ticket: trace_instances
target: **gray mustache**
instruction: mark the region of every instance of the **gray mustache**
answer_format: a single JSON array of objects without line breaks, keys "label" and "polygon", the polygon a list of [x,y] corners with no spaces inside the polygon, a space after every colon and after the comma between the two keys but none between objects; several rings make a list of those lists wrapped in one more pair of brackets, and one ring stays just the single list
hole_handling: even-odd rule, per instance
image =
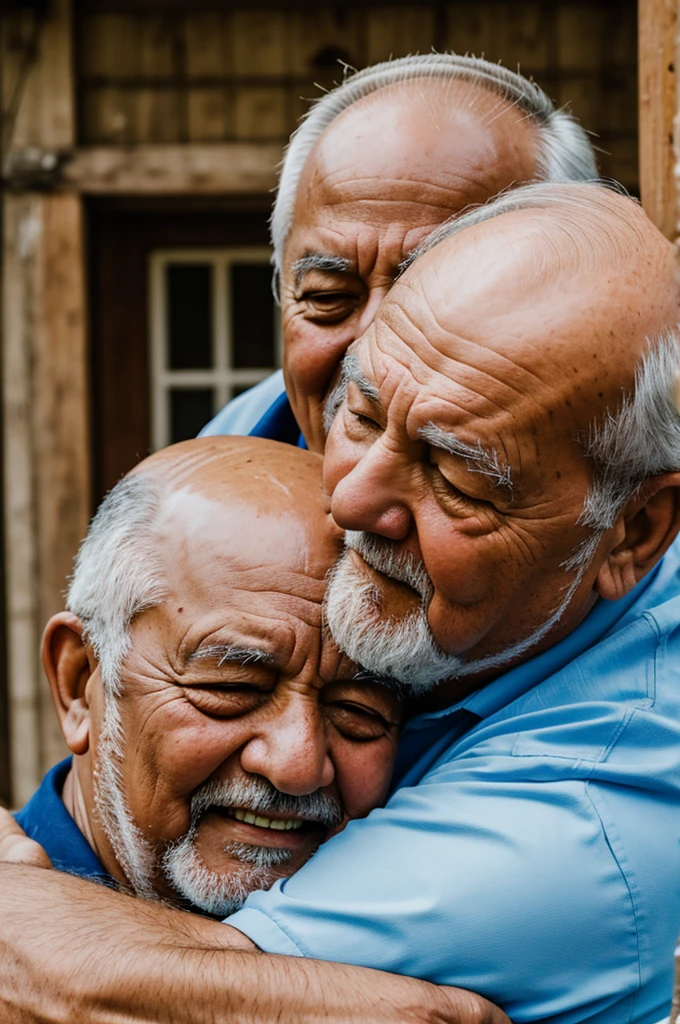
[{"label": "gray mustache", "polygon": [[191,802],[191,827],[193,828],[211,807],[240,808],[267,816],[294,817],[317,822],[330,829],[341,823],[344,817],[344,811],[339,801],[320,791],[298,796],[282,793],[264,777],[254,776],[248,779],[229,781],[212,780],[196,791]]},{"label": "gray mustache", "polygon": [[401,554],[395,552],[391,541],[369,532],[347,530],[345,534],[345,547],[355,550],[370,567],[399,582],[407,584],[419,595],[425,605],[429,604],[433,593],[433,586],[422,561],[417,561],[411,553]]}]

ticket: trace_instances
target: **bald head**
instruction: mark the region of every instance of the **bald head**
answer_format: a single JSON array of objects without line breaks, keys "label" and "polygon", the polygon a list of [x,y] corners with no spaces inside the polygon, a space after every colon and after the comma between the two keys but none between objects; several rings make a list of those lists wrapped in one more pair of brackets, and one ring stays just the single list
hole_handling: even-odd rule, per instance
[{"label": "bald head", "polygon": [[231,565],[246,573],[250,567],[270,566],[271,572],[301,578],[316,604],[322,601],[325,575],[337,556],[338,534],[322,504],[320,458],[305,451],[264,439],[216,437],[185,442],[156,453],[142,462],[110,492],[95,516],[79,553],[68,596],[68,608],[85,623],[87,636],[101,663],[103,680],[115,689],[122,660],[127,652],[129,626],[137,614],[160,603],[183,586],[179,581],[191,578],[190,563],[200,557],[209,572],[228,573]]},{"label": "bald head", "polygon": [[312,189],[317,201],[329,207],[345,206],[359,215],[362,202],[376,198],[376,189],[389,187],[396,217],[401,216],[397,206],[418,205],[425,223],[436,223],[444,211],[461,209],[470,204],[483,203],[503,189],[535,178],[538,137],[536,126],[512,103],[477,84],[462,80],[427,79],[392,84],[357,101],[336,118],[315,143],[304,166],[298,191],[294,219],[302,217],[302,207]]},{"label": "bald head", "polygon": [[[485,349],[531,372],[541,374],[532,387],[553,386],[555,372],[569,381],[570,398],[581,404],[588,418],[619,407],[622,389],[631,390],[637,364],[648,349],[648,342],[668,329],[675,330],[680,319],[680,286],[676,248],[658,231],[634,200],[599,185],[539,185],[516,190],[437,229],[421,248],[399,284],[419,295],[431,311],[432,321],[483,344]],[[513,375],[514,369],[507,363],[504,376]]]},{"label": "bald head", "polygon": [[[478,111],[482,121],[486,120],[483,95],[488,96],[492,108],[498,100],[517,108],[520,117],[531,122],[535,130],[535,176],[542,181],[592,180],[598,175],[592,147],[586,134],[564,110],[555,110],[549,98],[535,83],[499,65],[476,57],[432,53],[407,57],[376,64],[354,74],[314,104],[293,136],[285,155],[272,221],[272,239],[275,265],[281,271],[284,245],[291,227],[294,204],[299,191],[301,173],[316,142],[337,118],[367,97],[378,97],[381,105],[392,87],[403,87],[406,99],[414,102],[433,85],[437,86],[441,104],[447,115],[457,106],[461,118],[480,104]],[[389,121],[382,125],[380,116],[373,122],[373,138],[389,146]],[[440,115],[439,130],[445,132],[446,117]],[[397,133],[404,138],[404,125],[400,122]],[[449,124],[455,135],[457,126],[454,121]],[[529,180],[520,176],[516,181]]]}]

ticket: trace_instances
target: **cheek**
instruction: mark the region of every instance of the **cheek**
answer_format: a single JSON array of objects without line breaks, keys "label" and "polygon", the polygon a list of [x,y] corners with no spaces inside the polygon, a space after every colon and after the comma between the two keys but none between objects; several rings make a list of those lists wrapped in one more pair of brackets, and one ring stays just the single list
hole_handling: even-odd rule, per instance
[{"label": "cheek", "polygon": [[339,792],[347,815],[351,818],[364,817],[374,808],[383,804],[389,787],[396,750],[396,740],[386,738],[375,742],[343,744],[343,748],[335,756],[335,762]]},{"label": "cheek", "polygon": [[301,314],[283,309],[284,364],[285,374],[293,392],[299,392],[306,397],[313,397],[320,401],[326,394],[332,379],[349,344],[354,340],[353,333],[346,324],[324,326],[307,321]]},{"label": "cheek", "polygon": [[239,744],[226,723],[209,719],[190,708],[190,714],[181,716],[190,719],[181,723],[157,722],[158,732],[154,737],[145,736],[143,746],[129,752],[126,744],[124,775],[130,809],[138,825],[149,835],[164,840],[177,838],[185,833],[188,826],[191,794],[215,774]]}]

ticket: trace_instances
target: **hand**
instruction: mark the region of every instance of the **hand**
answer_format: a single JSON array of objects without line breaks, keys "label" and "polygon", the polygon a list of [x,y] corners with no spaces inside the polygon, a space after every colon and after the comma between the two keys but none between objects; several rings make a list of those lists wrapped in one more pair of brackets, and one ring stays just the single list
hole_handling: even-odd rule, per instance
[{"label": "hand", "polygon": [[0,862],[20,864],[48,869],[53,867],[47,854],[39,844],[28,837],[16,822],[10,812],[0,808]]}]

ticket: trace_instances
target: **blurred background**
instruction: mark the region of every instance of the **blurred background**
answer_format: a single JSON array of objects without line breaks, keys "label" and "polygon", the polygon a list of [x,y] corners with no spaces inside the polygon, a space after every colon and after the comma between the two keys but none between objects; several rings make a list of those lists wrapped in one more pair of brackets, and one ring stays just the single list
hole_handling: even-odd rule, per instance
[{"label": "blurred background", "polygon": [[446,49],[486,56],[534,78],[560,106],[566,105],[596,137],[602,171],[638,195],[638,13],[635,0],[473,0],[469,2],[231,2],[227,0],[6,0],[0,7],[0,98],[2,113],[2,375],[3,490],[0,504],[5,540],[0,618],[0,799],[21,804],[63,749],[38,657],[41,626],[59,606],[74,552],[98,498],[151,449],[194,435],[226,401],[280,365],[280,339],[270,283],[267,219],[281,148],[311,99],[343,78],[343,64],[357,69],[392,56]]}]

